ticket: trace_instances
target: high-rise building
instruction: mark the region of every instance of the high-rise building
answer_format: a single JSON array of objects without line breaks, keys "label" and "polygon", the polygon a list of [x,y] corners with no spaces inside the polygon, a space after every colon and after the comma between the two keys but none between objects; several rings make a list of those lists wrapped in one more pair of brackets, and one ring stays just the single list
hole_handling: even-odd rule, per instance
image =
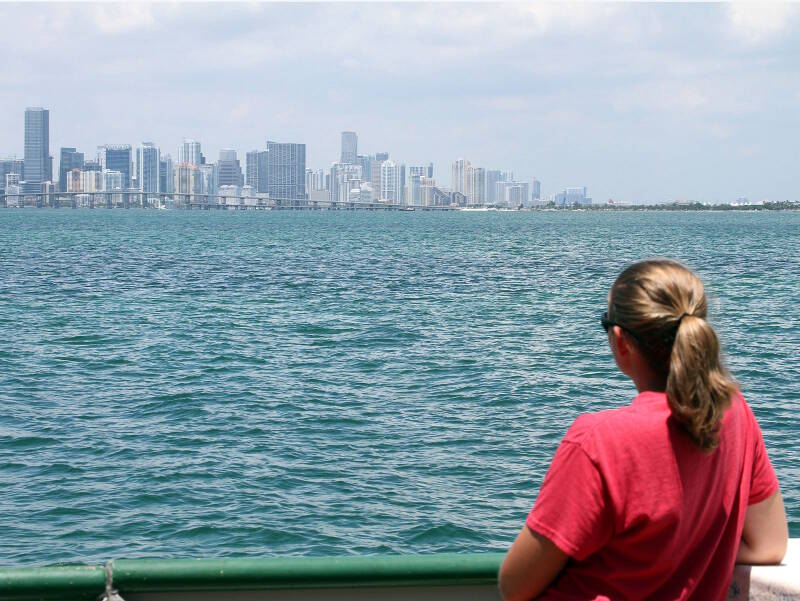
[{"label": "high-rise building", "polygon": [[486,204],[486,172],[485,168],[468,166],[465,173],[465,188],[464,193],[467,199],[467,205],[482,205]]},{"label": "high-rise building", "polygon": [[104,145],[98,147],[98,156],[102,170],[108,170],[119,171],[122,175],[123,188],[127,189],[131,187],[131,167],[132,149],[130,145]]},{"label": "high-rise building", "polygon": [[110,191],[117,190],[122,188],[122,176],[121,172],[113,170],[105,170],[102,172],[103,182],[103,191]]},{"label": "high-rise building", "polygon": [[350,192],[355,189],[359,189],[363,181],[363,174],[360,165],[339,163],[335,163],[331,166],[329,178],[329,198],[331,202],[346,202],[351,198]]},{"label": "high-rise building", "polygon": [[535,202],[541,199],[541,183],[538,179],[534,179],[532,189],[532,197]]},{"label": "high-rise building", "polygon": [[341,135],[341,153],[340,162],[344,164],[357,164],[357,133],[350,131],[344,131]]},{"label": "high-rise building", "polygon": [[467,171],[471,165],[470,161],[463,159],[458,159],[452,163],[451,170],[451,181],[452,191],[462,194],[466,194],[467,184]]},{"label": "high-rise building", "polygon": [[136,149],[136,177],[138,189],[146,193],[160,193],[160,149],[151,142],[144,142]]},{"label": "high-rise building", "polygon": [[243,184],[243,176],[241,166],[235,150],[231,149],[222,149],[219,153],[219,158],[217,164],[217,180],[218,186],[237,186],[241,187]]},{"label": "high-rise building", "polygon": [[163,193],[172,193],[174,190],[174,165],[171,156],[168,154],[161,157],[159,165],[159,190]]},{"label": "high-rise building", "polygon": [[24,193],[40,193],[42,182],[52,181],[52,160],[49,154],[49,110],[38,107],[33,107],[25,109],[24,143],[24,168],[25,182]]},{"label": "high-rise building", "polygon": [[305,164],[306,148],[305,144],[287,143],[280,143],[267,141],[267,169],[268,191],[270,198],[277,199],[306,200],[305,179]]},{"label": "high-rise building", "polygon": [[499,170],[486,170],[486,199],[488,204],[494,204],[503,200],[496,195],[497,188],[497,182],[509,182],[514,180],[512,172],[507,172]]},{"label": "high-rise building", "polygon": [[103,179],[102,172],[96,171],[80,171],[80,187],[79,192],[98,192],[103,190]]},{"label": "high-rise building", "polygon": [[415,205],[421,205],[421,189],[420,178],[424,177],[428,178],[432,178],[433,168],[433,163],[426,165],[410,165],[406,167],[406,184],[404,188],[404,196],[406,204]]},{"label": "high-rise building", "polygon": [[208,197],[209,201],[213,203],[218,192],[218,166],[211,164],[202,164],[197,166],[196,176],[195,191],[200,194],[204,194]]},{"label": "high-rise building", "polygon": [[246,172],[245,183],[253,188],[254,192],[267,192],[267,169],[268,155],[267,151],[252,150],[246,153]]},{"label": "high-rise building", "polygon": [[364,179],[370,181],[375,197],[380,197],[381,191],[381,167],[383,163],[389,159],[389,152],[381,152],[369,157],[369,173],[364,172]]},{"label": "high-rise building", "polygon": [[77,152],[76,148],[66,147],[62,147],[60,150],[59,173],[58,181],[59,187],[59,191],[66,192],[66,173],[75,168],[83,169],[84,164],[84,153]]},{"label": "high-rise building", "polygon": [[326,180],[325,173],[323,169],[312,170],[307,168],[306,171],[306,192],[315,191],[323,191],[326,189],[325,184]]},{"label": "high-rise building", "polygon": [[404,173],[404,165],[398,164],[390,160],[381,163],[381,177],[380,200],[386,200],[394,204],[400,204],[402,200],[403,180],[400,173]]},{"label": "high-rise building", "polygon": [[204,164],[205,161],[201,151],[201,146],[200,142],[190,139],[184,139],[178,148],[178,164],[188,164],[197,165]]},{"label": "high-rise building", "polygon": [[6,181],[6,175],[12,174],[18,176],[15,178],[16,184],[24,179],[24,159],[9,158],[4,159],[0,159],[0,192],[5,191]]},{"label": "high-rise building", "polygon": [[65,174],[65,188],[64,192],[76,193],[81,191],[82,170],[78,168],[74,168]]}]

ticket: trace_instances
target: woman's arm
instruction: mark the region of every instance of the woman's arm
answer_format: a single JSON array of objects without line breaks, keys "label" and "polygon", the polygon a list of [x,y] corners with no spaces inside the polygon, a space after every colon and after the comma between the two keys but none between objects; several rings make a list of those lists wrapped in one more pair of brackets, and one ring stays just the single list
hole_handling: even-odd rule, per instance
[{"label": "woman's arm", "polygon": [[547,538],[524,526],[509,550],[501,566],[498,578],[501,595],[505,601],[527,601],[539,595],[559,575],[569,557]]},{"label": "woman's arm", "polygon": [[751,564],[776,564],[781,562],[785,555],[788,541],[788,529],[784,505],[779,491],[763,501],[748,506],[745,517],[744,527],[736,558],[736,563]]}]

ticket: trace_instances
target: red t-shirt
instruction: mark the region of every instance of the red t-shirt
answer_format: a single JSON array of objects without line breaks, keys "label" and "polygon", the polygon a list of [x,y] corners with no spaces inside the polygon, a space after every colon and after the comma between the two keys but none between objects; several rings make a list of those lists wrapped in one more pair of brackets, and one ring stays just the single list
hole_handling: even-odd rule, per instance
[{"label": "red t-shirt", "polygon": [[701,451],[670,415],[665,393],[643,392],[624,408],[583,415],[576,419],[557,450],[526,523],[533,530],[546,537],[571,557],[564,570],[541,598],[550,600],[725,599],[731,578],[747,506],[764,500],[779,490],[777,479],[765,449],[760,430],[750,408],[738,392],[723,417],[720,446],[710,455]]}]

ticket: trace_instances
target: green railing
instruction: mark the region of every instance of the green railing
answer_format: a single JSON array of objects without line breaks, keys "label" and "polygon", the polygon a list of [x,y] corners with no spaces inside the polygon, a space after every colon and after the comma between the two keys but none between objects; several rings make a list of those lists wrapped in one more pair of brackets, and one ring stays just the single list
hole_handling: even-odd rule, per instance
[{"label": "green railing", "polygon": [[[115,560],[110,564],[114,587],[123,596],[127,593],[190,591],[229,591],[285,589],[484,585],[496,583],[497,572],[504,554],[500,553],[481,554],[448,554],[405,556],[354,556],[319,558],[273,558],[251,559]],[[67,599],[96,599],[106,588],[106,566],[69,565],[31,568],[0,568],[0,600]]]}]

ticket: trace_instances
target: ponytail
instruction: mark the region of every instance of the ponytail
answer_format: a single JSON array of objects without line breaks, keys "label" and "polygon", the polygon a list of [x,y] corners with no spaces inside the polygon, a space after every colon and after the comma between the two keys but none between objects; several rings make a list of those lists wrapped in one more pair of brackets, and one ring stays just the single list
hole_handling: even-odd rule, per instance
[{"label": "ponytail", "polygon": [[718,446],[721,419],[737,388],[722,364],[718,337],[706,319],[707,303],[702,283],[692,271],[677,262],[665,259],[638,262],[622,272],[613,285],[609,297],[609,317],[629,332],[634,333],[638,346],[652,368],[664,376],[667,400],[673,417],[702,450],[710,452]]},{"label": "ponytail", "polygon": [[700,448],[707,452],[715,449],[719,443],[719,429],[722,416],[737,388],[728,377],[720,361],[718,339],[712,327],[702,318],[688,314],[680,320],[670,355],[666,389],[667,399],[673,416],[685,429],[689,435]]}]

